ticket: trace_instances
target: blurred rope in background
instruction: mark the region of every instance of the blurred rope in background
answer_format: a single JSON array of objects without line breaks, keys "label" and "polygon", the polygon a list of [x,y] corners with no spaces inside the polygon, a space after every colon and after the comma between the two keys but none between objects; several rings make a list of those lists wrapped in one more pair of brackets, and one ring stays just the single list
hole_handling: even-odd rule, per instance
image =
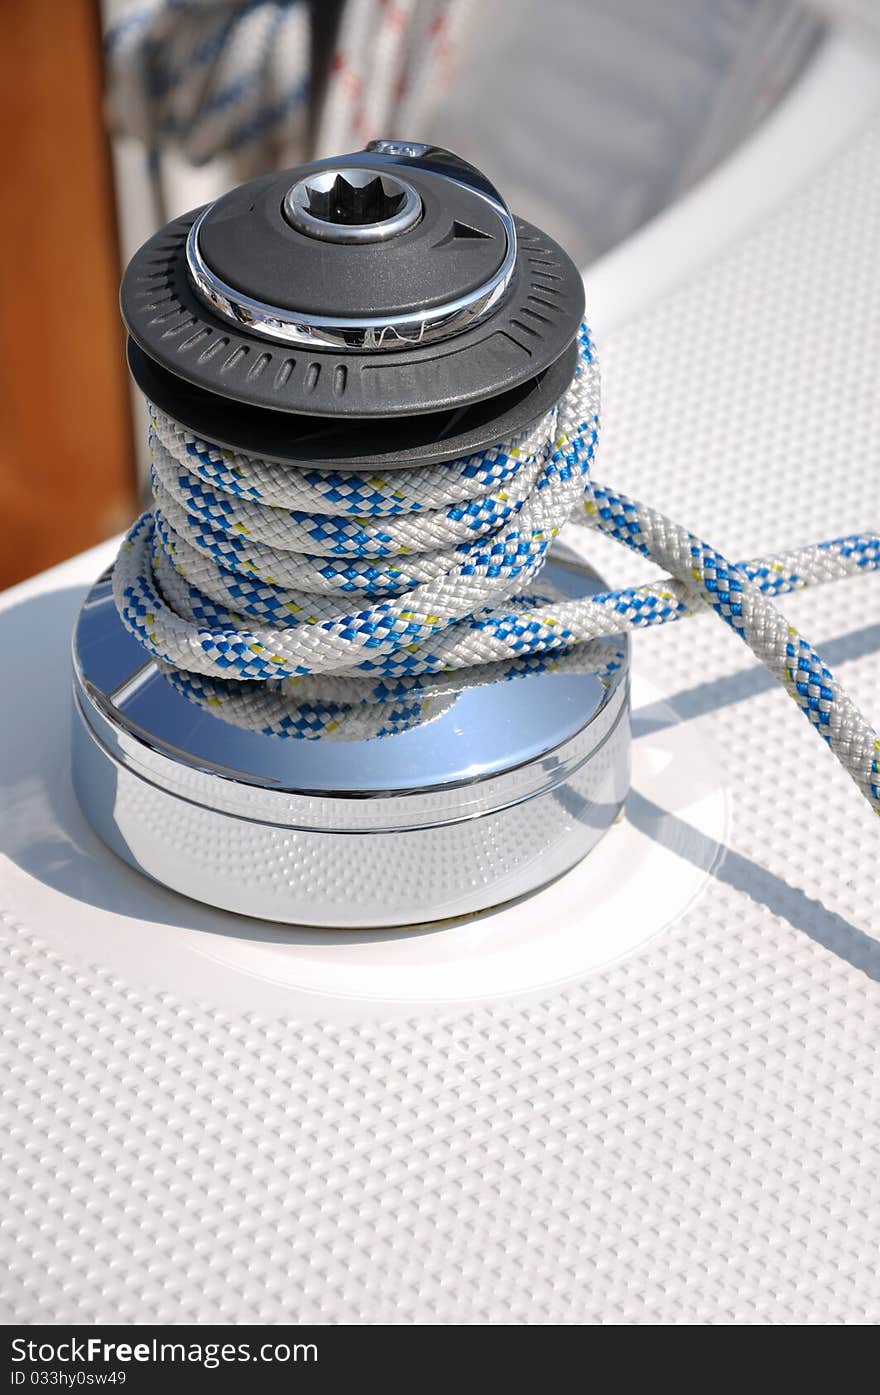
[{"label": "blurred rope in background", "polygon": [[224,153],[234,155],[259,151],[270,160],[288,150],[294,160],[302,150],[309,92],[310,34],[308,7],[302,3],[231,3],[227,0],[127,0],[109,9],[122,11],[107,29],[105,48],[109,122],[115,131],[138,138],[149,148],[174,147],[196,166]]},{"label": "blurred rope in background", "polygon": [[196,167],[223,155],[229,163],[231,182],[313,157],[352,148],[391,131],[409,131],[422,122],[448,83],[470,0],[348,0],[314,5],[307,0],[108,0],[105,44],[109,122],[115,133],[137,138],[154,154],[173,149]]}]

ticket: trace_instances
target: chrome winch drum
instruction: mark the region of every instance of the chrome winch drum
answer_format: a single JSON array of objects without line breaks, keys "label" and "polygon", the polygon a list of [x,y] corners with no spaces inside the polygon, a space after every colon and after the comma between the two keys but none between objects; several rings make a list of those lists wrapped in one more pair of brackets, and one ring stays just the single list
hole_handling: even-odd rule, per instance
[{"label": "chrome winch drum", "polygon": [[[485,909],[541,886],[582,859],[615,821],[627,791],[629,775],[628,649],[621,639],[619,665],[599,678],[585,645],[576,656],[522,659],[452,674],[416,702],[392,698],[386,718],[345,736],[288,737],[235,725],[193,698],[124,628],[105,575],[84,601],[74,636],[74,782],[81,805],[99,836],[132,866],[178,892],[229,910],[285,923],[343,928],[421,924]],[[513,216],[481,172],[438,148],[384,140],[360,152],[254,180],[160,230],[132,259],[121,289],[132,375],[151,401],[204,441],[299,467],[373,473],[461,458],[536,423],[562,395],[574,371],[584,298],[580,277],[566,254],[543,233]],[[540,574],[541,593],[574,598],[605,589],[590,567],[554,556]]]}]

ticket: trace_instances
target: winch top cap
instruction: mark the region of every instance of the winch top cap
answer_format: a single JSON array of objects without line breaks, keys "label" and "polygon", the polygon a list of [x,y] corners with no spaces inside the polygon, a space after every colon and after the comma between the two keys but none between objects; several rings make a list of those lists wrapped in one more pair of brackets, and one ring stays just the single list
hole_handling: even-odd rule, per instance
[{"label": "winch top cap", "polygon": [[199,238],[204,260],[223,278],[258,299],[326,316],[403,314],[457,300],[493,280],[516,245],[503,205],[442,175],[415,168],[402,176],[376,165],[378,157],[361,154],[308,166],[291,185],[289,171],[271,177],[260,194],[247,185],[219,199],[204,217]]},{"label": "winch top cap", "polygon": [[[122,281],[122,309],[131,337],[157,370],[195,389],[255,408],[317,417],[374,418],[456,411],[526,386],[531,411],[540,378],[570,355],[583,310],[583,289],[577,269],[551,238],[512,215],[499,192],[479,170],[439,147],[384,140],[363,150],[261,177],[168,224],[135,254]],[[164,384],[164,397],[174,397],[173,384]]]},{"label": "winch top cap", "polygon": [[516,268],[516,234],[512,216],[497,191],[466,162],[453,162],[447,152],[425,146],[420,156],[391,156],[373,148],[270,175],[227,193],[201,214],[188,237],[187,256],[190,278],[205,302],[233,321],[245,324],[262,337],[317,347],[387,351],[448,338],[486,315],[503,296]]}]

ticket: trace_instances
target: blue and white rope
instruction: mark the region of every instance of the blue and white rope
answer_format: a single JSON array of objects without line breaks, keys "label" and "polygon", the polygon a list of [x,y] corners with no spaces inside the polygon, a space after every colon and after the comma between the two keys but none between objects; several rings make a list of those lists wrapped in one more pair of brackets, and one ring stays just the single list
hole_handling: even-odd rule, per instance
[{"label": "blue and white rope", "polygon": [[[382,692],[411,721],[420,701],[437,702],[451,672],[575,650],[577,664],[595,659],[573,648],[711,608],[732,627],[779,680],[873,805],[880,812],[880,740],[809,644],[776,609],[770,597],[880,566],[880,538],[875,534],[854,535],[767,559],[736,564],[657,511],[589,480],[598,435],[599,375],[588,331],[582,327],[576,377],[555,410],[526,434],[462,460],[373,476],[338,470],[301,470],[211,446],[157,410],[152,413],[154,507],[129,532],[114,569],[114,595],[125,625],[196,700],[223,707],[230,720],[289,735],[309,735],[331,727]],[[654,561],[669,574],[662,581],[575,601],[539,597],[530,591],[555,536],[569,518],[598,529]],[[612,651],[596,663],[615,662]]]},{"label": "blue and white rope", "polygon": [[304,0],[110,0],[105,47],[109,116],[115,130],[140,139],[151,149],[175,148],[196,166],[216,157],[268,149],[283,161],[303,158],[307,134],[310,87],[311,35],[310,9]]}]

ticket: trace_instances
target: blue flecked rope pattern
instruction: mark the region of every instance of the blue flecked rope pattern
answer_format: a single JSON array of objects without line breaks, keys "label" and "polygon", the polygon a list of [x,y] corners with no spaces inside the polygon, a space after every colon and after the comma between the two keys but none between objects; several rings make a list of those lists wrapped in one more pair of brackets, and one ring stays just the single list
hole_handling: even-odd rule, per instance
[{"label": "blue flecked rope pattern", "polygon": [[[211,702],[211,685],[225,679],[277,696],[313,674],[336,675],[338,680],[410,679],[563,650],[627,630],[668,622],[708,605],[741,636],[784,686],[875,807],[880,811],[880,747],[876,735],[809,644],[777,611],[768,597],[879,565],[880,541],[875,534],[857,534],[775,558],[737,565],[660,513],[596,483],[588,477],[598,437],[598,370],[586,326],[580,332],[581,357],[574,381],[554,413],[516,440],[441,466],[389,472],[388,479],[341,471],[301,471],[224,450],[194,437],[161,413],[153,413],[154,510],[140,518],[124,542],[113,578],[117,604],[125,624],[160,662],[183,673],[193,695]],[[661,581],[576,601],[542,601],[529,593],[554,537],[569,517],[598,529],[658,563],[670,575]]]}]

